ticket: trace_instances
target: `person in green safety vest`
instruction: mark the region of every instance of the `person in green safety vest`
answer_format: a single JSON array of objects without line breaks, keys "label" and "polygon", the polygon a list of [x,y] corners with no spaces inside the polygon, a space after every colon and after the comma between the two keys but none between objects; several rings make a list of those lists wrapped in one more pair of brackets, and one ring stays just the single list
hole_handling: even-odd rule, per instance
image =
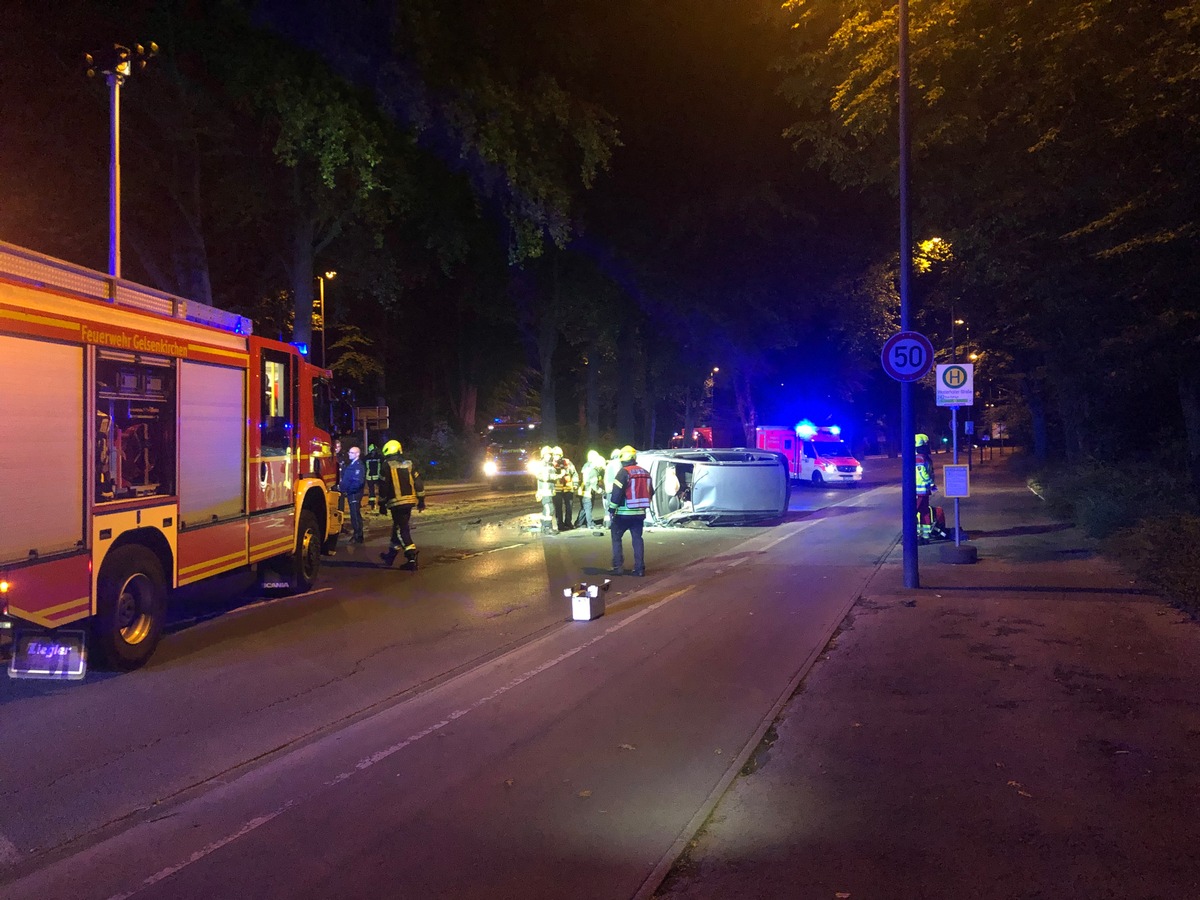
[{"label": "person in green safety vest", "polygon": [[915,435],[916,455],[916,485],[918,528],[918,538],[923,543],[927,543],[932,539],[933,525],[932,494],[937,491],[933,475],[933,465],[929,445],[929,439],[927,435],[919,433]]}]

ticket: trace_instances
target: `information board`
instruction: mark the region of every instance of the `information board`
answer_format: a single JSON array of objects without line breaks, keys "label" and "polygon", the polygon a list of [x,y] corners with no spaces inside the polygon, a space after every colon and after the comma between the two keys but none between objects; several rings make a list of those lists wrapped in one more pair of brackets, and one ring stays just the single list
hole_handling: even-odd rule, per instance
[{"label": "information board", "polygon": [[948,499],[959,499],[969,497],[969,465],[945,465],[942,470],[942,482],[943,496]]}]

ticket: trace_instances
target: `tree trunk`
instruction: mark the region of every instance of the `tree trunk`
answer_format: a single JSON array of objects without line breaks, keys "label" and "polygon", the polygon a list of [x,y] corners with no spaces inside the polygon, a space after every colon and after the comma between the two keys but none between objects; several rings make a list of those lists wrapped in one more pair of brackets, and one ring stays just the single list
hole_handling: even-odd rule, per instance
[{"label": "tree trunk", "polygon": [[757,424],[757,415],[748,378],[745,373],[739,372],[734,378],[734,386],[738,415],[742,426],[744,442],[742,446],[754,447]]},{"label": "tree trunk", "polygon": [[461,386],[457,420],[462,434],[473,434],[476,429],[476,421],[478,394],[478,386],[472,383],[466,383]]},{"label": "tree trunk", "polygon": [[599,392],[599,380],[598,375],[600,351],[598,341],[593,341],[590,348],[587,361],[586,384],[586,440],[589,447],[597,446],[599,439],[599,409],[600,405]]},{"label": "tree trunk", "polygon": [[616,404],[616,412],[617,444],[624,444],[633,441],[636,430],[636,424],[634,404],[634,367],[635,359],[631,347],[633,325],[625,324],[619,331],[617,339],[617,362],[618,378]]},{"label": "tree trunk", "polygon": [[644,412],[646,422],[644,446],[648,448],[655,448],[659,446],[657,439],[657,406],[648,390]]},{"label": "tree trunk", "polygon": [[684,411],[683,424],[681,434],[683,447],[687,447],[691,446],[692,434],[696,426],[692,396],[691,387],[689,386],[685,388],[684,401]]},{"label": "tree trunk", "polygon": [[556,387],[553,361],[558,341],[557,315],[559,298],[558,293],[558,263],[556,255],[552,263],[550,295],[543,307],[538,330],[538,348],[539,362],[542,372],[541,399],[541,413],[542,431],[547,442],[554,443],[558,442],[556,403]]},{"label": "tree trunk", "polygon": [[1191,477],[1193,489],[1200,490],[1200,373],[1195,366],[1180,372],[1178,384],[1179,394],[1185,428],[1188,470]]},{"label": "tree trunk", "polygon": [[1049,450],[1048,429],[1044,399],[1040,385],[1034,383],[1030,380],[1026,380],[1025,389],[1025,399],[1031,418],[1031,426],[1033,441],[1033,454],[1036,461],[1043,464],[1049,459]]},{"label": "tree trunk", "polygon": [[315,226],[300,195],[300,177],[298,171],[293,170],[293,240],[291,264],[291,280],[294,300],[292,342],[310,344],[309,360],[317,359],[317,354],[312,344],[313,338],[315,268],[314,250]]}]

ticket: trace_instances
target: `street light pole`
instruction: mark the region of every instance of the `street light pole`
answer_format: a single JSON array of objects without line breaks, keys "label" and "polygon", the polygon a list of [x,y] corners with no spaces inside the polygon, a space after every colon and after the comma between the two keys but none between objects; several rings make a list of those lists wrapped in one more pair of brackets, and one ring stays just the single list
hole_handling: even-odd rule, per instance
[{"label": "street light pole", "polygon": [[321,368],[327,368],[326,345],[325,293],[325,282],[336,277],[337,271],[327,271],[322,275],[318,275],[319,287],[319,314],[321,330]]},{"label": "street light pole", "polygon": [[106,72],[106,78],[110,91],[110,205],[109,274],[114,278],[119,278],[121,274],[120,245],[120,145],[119,137],[120,121],[120,87],[126,76],[119,71]]},{"label": "street light pole", "polygon": [[[899,266],[900,308],[900,328],[903,333],[909,330],[909,306],[911,282],[912,254],[911,208],[909,194],[910,143],[908,108],[909,76],[908,49],[908,0],[899,0],[899,56],[898,61],[900,240]],[[903,380],[900,385],[901,452],[902,468],[902,530],[904,587],[911,589],[920,588],[916,513],[915,442],[915,415],[912,384]]]},{"label": "street light pole", "polygon": [[121,277],[120,239],[120,214],[121,192],[120,165],[120,86],[133,72],[144,69],[149,59],[158,53],[157,43],[151,42],[148,49],[140,44],[135,44],[133,49],[117,44],[95,55],[85,54],[88,77],[93,77],[99,73],[104,75],[109,88],[110,102],[110,188],[109,223],[110,227],[108,260],[110,276],[114,279]]}]

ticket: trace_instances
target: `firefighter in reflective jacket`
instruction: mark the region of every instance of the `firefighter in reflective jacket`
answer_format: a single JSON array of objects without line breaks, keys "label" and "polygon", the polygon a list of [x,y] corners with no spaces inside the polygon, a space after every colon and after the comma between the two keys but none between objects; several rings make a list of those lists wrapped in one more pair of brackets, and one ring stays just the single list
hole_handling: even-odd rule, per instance
[{"label": "firefighter in reflective jacket", "polygon": [[624,561],[622,543],[623,536],[626,531],[630,532],[634,558],[633,576],[642,577],[645,573],[643,532],[645,516],[653,496],[653,487],[649,472],[637,464],[637,450],[627,445],[621,448],[620,457],[622,466],[613,479],[608,505],[611,515],[612,569],[610,574],[622,574]]},{"label": "firefighter in reflective jacket", "polygon": [[382,462],[379,450],[375,444],[370,443],[368,449],[365,463],[369,510],[377,512],[381,515],[385,514],[377,505],[377,496],[382,473]]},{"label": "firefighter in reflective jacket", "polygon": [[552,450],[552,458],[555,474],[553,505],[558,532],[570,531],[574,524],[574,518],[572,512],[574,498],[579,486],[579,477],[577,469],[571,461],[564,456],[562,448],[556,445]]},{"label": "firefighter in reflective jacket", "polygon": [[425,510],[425,492],[422,478],[413,467],[411,461],[401,458],[402,448],[399,441],[390,440],[383,447],[379,498],[381,503],[391,514],[393,526],[389,550],[379,555],[387,566],[391,566],[401,549],[406,559],[405,568],[416,570],[418,552],[412,540],[410,525],[411,514],[414,505],[419,512]]},{"label": "firefighter in reflective jacket", "polygon": [[541,505],[542,510],[540,520],[542,534],[551,534],[554,530],[554,501],[556,473],[552,457],[552,449],[549,445],[541,447],[539,464],[536,470],[537,486],[535,497]]},{"label": "firefighter in reflective jacket", "polygon": [[915,465],[918,527],[919,540],[926,543],[931,540],[933,531],[933,513],[931,503],[932,495],[936,490],[933,477],[933,466],[929,446],[928,435],[918,433],[915,437],[916,453],[916,461]]}]

